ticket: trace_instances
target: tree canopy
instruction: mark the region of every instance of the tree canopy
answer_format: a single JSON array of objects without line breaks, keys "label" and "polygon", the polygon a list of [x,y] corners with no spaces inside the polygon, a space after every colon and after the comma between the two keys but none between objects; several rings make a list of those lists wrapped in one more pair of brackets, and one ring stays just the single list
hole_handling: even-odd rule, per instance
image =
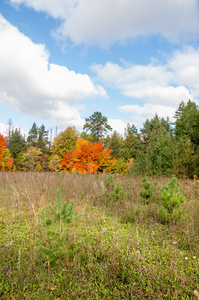
[{"label": "tree canopy", "polygon": [[[181,102],[175,114],[175,121],[172,125],[168,119],[161,118],[156,114],[151,120],[147,119],[139,131],[132,123],[127,125],[122,136],[115,130],[111,135],[108,131],[112,130],[106,117],[102,116],[101,112],[96,112],[90,117],[85,119],[84,131],[79,133],[74,126],[70,126],[56,136],[51,146],[49,145],[48,132],[43,124],[40,128],[34,122],[28,136],[27,140],[22,136],[19,129],[13,129],[11,122],[6,137],[0,134],[0,171],[6,171],[4,170],[42,171],[91,173],[102,172],[116,172],[126,174],[157,176],[169,176],[172,174],[176,176],[190,177],[199,176],[199,110],[197,104],[189,100],[187,103]],[[52,130],[51,132],[51,142],[52,140]]]},{"label": "tree canopy", "polygon": [[95,112],[90,116],[91,117],[85,118],[85,123],[83,129],[90,132],[93,138],[93,141],[98,141],[103,137],[105,136],[103,135],[109,131],[112,131],[112,127],[108,124],[108,120],[107,117],[104,116],[103,117],[101,112]]},{"label": "tree canopy", "polygon": [[79,138],[79,134],[75,127],[76,126],[68,126],[64,131],[59,133],[54,139],[54,142],[50,150],[52,155],[58,155],[58,157],[62,159],[62,156],[63,154],[68,152],[74,150],[78,139]]},{"label": "tree canopy", "polygon": [[187,136],[191,141],[194,145],[195,147],[199,147],[199,110],[197,105],[193,102],[189,100],[187,104],[186,104],[182,101],[179,106],[174,116],[176,120],[174,124],[175,124],[175,129],[174,131],[177,138],[184,137],[182,136]]}]

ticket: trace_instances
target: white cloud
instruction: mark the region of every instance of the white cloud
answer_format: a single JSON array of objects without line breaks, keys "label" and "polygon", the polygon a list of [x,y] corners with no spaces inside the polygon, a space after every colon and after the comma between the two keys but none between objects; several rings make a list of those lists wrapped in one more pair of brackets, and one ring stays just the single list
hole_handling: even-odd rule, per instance
[{"label": "white cloud", "polygon": [[[1,133],[4,137],[8,136],[9,129],[9,125],[7,123],[7,125],[3,123],[0,123],[0,135]],[[22,135],[23,137],[24,135],[27,136],[27,133],[22,129],[18,127],[12,126],[13,131],[14,130],[16,129],[20,130],[20,131]]]},{"label": "white cloud", "polygon": [[176,79],[176,70],[172,69],[167,64],[163,66],[159,65],[154,66],[151,64],[145,66],[141,65],[132,65],[127,67],[114,64],[109,62],[103,66],[101,65],[92,65],[91,70],[95,73],[98,80],[99,80],[108,86],[118,90],[124,95],[135,99],[139,99],[148,103],[160,104],[167,106],[175,106],[179,104],[179,101],[193,99],[193,97],[187,87],[180,85],[176,85],[181,81]]},{"label": "white cloud", "polygon": [[62,23],[56,34],[63,38],[69,38],[75,43],[98,44],[101,46],[107,46],[118,41],[122,41],[140,36],[153,35],[159,34],[171,41],[176,42],[182,39],[187,40],[198,33],[198,13],[197,0],[190,1],[188,0],[162,0],[164,1],[154,0],[149,1],[143,0],[82,0],[10,0],[10,3],[17,5],[23,4],[37,11],[41,11],[45,12],[54,18],[60,18]]},{"label": "white cloud", "polygon": [[139,129],[143,127],[144,122],[148,119],[152,119],[157,113],[160,118],[164,118],[166,119],[168,115],[170,120],[170,121],[174,121],[173,117],[176,110],[176,108],[174,107],[158,105],[150,104],[145,104],[144,106],[134,105],[128,105],[120,106],[118,109],[119,111],[131,114],[131,119],[133,124]]},{"label": "white cloud", "polygon": [[72,125],[80,126],[82,122],[80,115],[77,109],[79,102],[90,97],[101,96],[106,97],[106,91],[100,86],[95,86],[87,74],[78,74],[73,71],[68,70],[66,67],[53,64],[49,64],[49,54],[44,45],[39,44],[35,44],[27,37],[18,31],[19,30],[10,24],[0,15],[0,95],[0,102],[4,105],[9,108],[15,109],[21,112],[38,117],[56,121],[59,124]]},{"label": "white cloud", "polygon": [[18,7],[22,4],[28,7],[28,8],[32,8],[37,12],[41,11],[45,12],[54,18],[60,18],[65,19],[76,5],[78,2],[78,0],[55,0],[57,1],[51,0],[10,0],[10,3],[17,8]]},{"label": "white cloud", "polygon": [[109,118],[108,123],[112,128],[114,132],[115,130],[122,135],[124,135],[124,129],[126,128],[127,124],[120,119],[110,119]]},{"label": "white cloud", "polygon": [[199,48],[195,49],[192,47],[187,47],[182,51],[175,51],[174,55],[168,60],[168,67],[173,71],[176,84],[182,84],[188,86],[192,93],[194,97],[199,97],[199,79],[198,81],[199,75]]},{"label": "white cloud", "polygon": [[0,134],[4,136],[4,138],[7,134],[7,125],[6,125],[2,123],[0,123]]},{"label": "white cloud", "polygon": [[[171,120],[179,104],[182,100],[186,102],[190,99],[198,104],[199,102],[195,97],[199,97],[199,48],[195,49],[192,47],[186,47],[180,51],[175,51],[170,57],[164,65],[160,64],[156,61],[155,64],[151,63],[145,66],[129,64],[120,65],[109,62],[104,65],[99,65],[95,64],[91,66],[91,70],[95,73],[98,80],[111,88],[119,90],[124,95],[130,99],[132,99],[132,105],[119,106],[119,110],[126,113],[131,113],[134,124],[135,122],[139,127],[141,126],[140,122],[144,122],[148,118],[153,118],[156,112],[161,117],[165,118],[169,116]],[[135,104],[135,100],[138,104],[140,100],[141,106]]]}]

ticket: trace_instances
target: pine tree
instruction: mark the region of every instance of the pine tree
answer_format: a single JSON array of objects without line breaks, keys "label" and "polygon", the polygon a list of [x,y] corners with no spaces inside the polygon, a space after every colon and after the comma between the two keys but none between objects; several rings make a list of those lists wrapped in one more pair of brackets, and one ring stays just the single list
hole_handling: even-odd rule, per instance
[{"label": "pine tree", "polygon": [[38,148],[40,148],[42,152],[42,153],[46,154],[44,153],[48,152],[49,146],[48,131],[46,130],[44,125],[42,123],[42,125],[38,130],[38,140],[37,144]]},{"label": "pine tree", "polygon": [[195,148],[199,146],[199,110],[197,105],[193,102],[189,100],[187,104],[183,102],[180,103],[179,107],[174,116],[175,120],[176,118],[174,132],[176,137],[179,138],[186,136],[190,139]]},{"label": "pine tree", "polygon": [[12,156],[12,157],[16,159],[20,152],[24,152],[25,150],[25,140],[21,133],[20,129],[16,128],[14,131],[13,129],[10,138],[10,152]]},{"label": "pine tree", "polygon": [[110,130],[111,131],[112,129],[110,125],[108,123],[107,117],[103,116],[102,116],[101,112],[94,112],[90,117],[86,118],[85,119],[86,123],[84,125],[83,129],[87,130],[85,131],[90,131],[91,134],[93,138],[93,142],[98,142],[104,135],[106,133]]},{"label": "pine tree", "polygon": [[166,120],[163,118],[159,118],[157,114],[155,114],[154,118],[153,118],[150,120],[147,119],[143,125],[143,127],[141,130],[141,135],[143,140],[145,144],[148,144],[151,134],[155,131],[156,133],[161,128],[165,128],[166,131],[171,132],[171,125],[168,117]]},{"label": "pine tree", "polygon": [[38,145],[38,128],[35,122],[34,122],[31,129],[30,130],[28,134],[29,134],[27,140],[28,147],[37,147]]},{"label": "pine tree", "polygon": [[137,154],[137,153],[141,148],[142,145],[140,133],[139,135],[137,128],[133,125],[130,125],[128,122],[126,129],[125,127],[125,131],[124,136],[125,136],[124,143],[124,147],[123,154],[126,159],[135,158]]}]

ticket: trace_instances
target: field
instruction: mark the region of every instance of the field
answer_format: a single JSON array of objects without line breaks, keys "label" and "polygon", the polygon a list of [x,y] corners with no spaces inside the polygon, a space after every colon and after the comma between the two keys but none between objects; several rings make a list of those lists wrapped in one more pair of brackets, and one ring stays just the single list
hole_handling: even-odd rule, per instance
[{"label": "field", "polygon": [[[185,200],[165,215],[161,214],[162,204],[161,194],[163,186],[166,184],[167,178],[148,178],[149,184],[149,189],[143,187],[142,178],[136,178],[132,176],[114,175],[92,175],[41,173],[22,173],[0,172],[0,299],[120,299],[199,299],[199,249],[199,180],[177,180],[181,185],[180,194]],[[66,201],[69,208],[68,215],[71,219],[53,220],[53,211],[48,208],[49,203],[58,212],[62,198],[62,205]],[[75,215],[82,214],[78,219],[72,221],[73,211]],[[47,226],[42,225],[42,215],[45,221],[49,219],[54,222],[47,221]],[[49,218],[41,208],[47,207]],[[139,194],[151,190],[150,194]],[[74,209],[70,202],[74,200]]]}]

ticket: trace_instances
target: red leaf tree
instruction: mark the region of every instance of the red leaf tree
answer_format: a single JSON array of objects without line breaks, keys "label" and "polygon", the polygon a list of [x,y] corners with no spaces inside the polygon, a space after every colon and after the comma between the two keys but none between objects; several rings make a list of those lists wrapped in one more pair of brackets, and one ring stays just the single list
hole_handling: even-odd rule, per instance
[{"label": "red leaf tree", "polygon": [[70,151],[63,155],[63,158],[61,162],[62,170],[75,173],[75,172],[84,173],[95,173],[99,170],[101,171],[106,170],[110,172],[113,171],[115,162],[111,155],[111,150],[103,147],[102,142],[95,143],[82,139],[78,139],[77,143],[74,151]]},{"label": "red leaf tree", "polygon": [[3,135],[0,134],[0,170],[2,171],[9,170],[13,170],[14,168],[14,159],[10,156],[10,152],[6,145],[7,139],[8,138],[4,138]]}]

